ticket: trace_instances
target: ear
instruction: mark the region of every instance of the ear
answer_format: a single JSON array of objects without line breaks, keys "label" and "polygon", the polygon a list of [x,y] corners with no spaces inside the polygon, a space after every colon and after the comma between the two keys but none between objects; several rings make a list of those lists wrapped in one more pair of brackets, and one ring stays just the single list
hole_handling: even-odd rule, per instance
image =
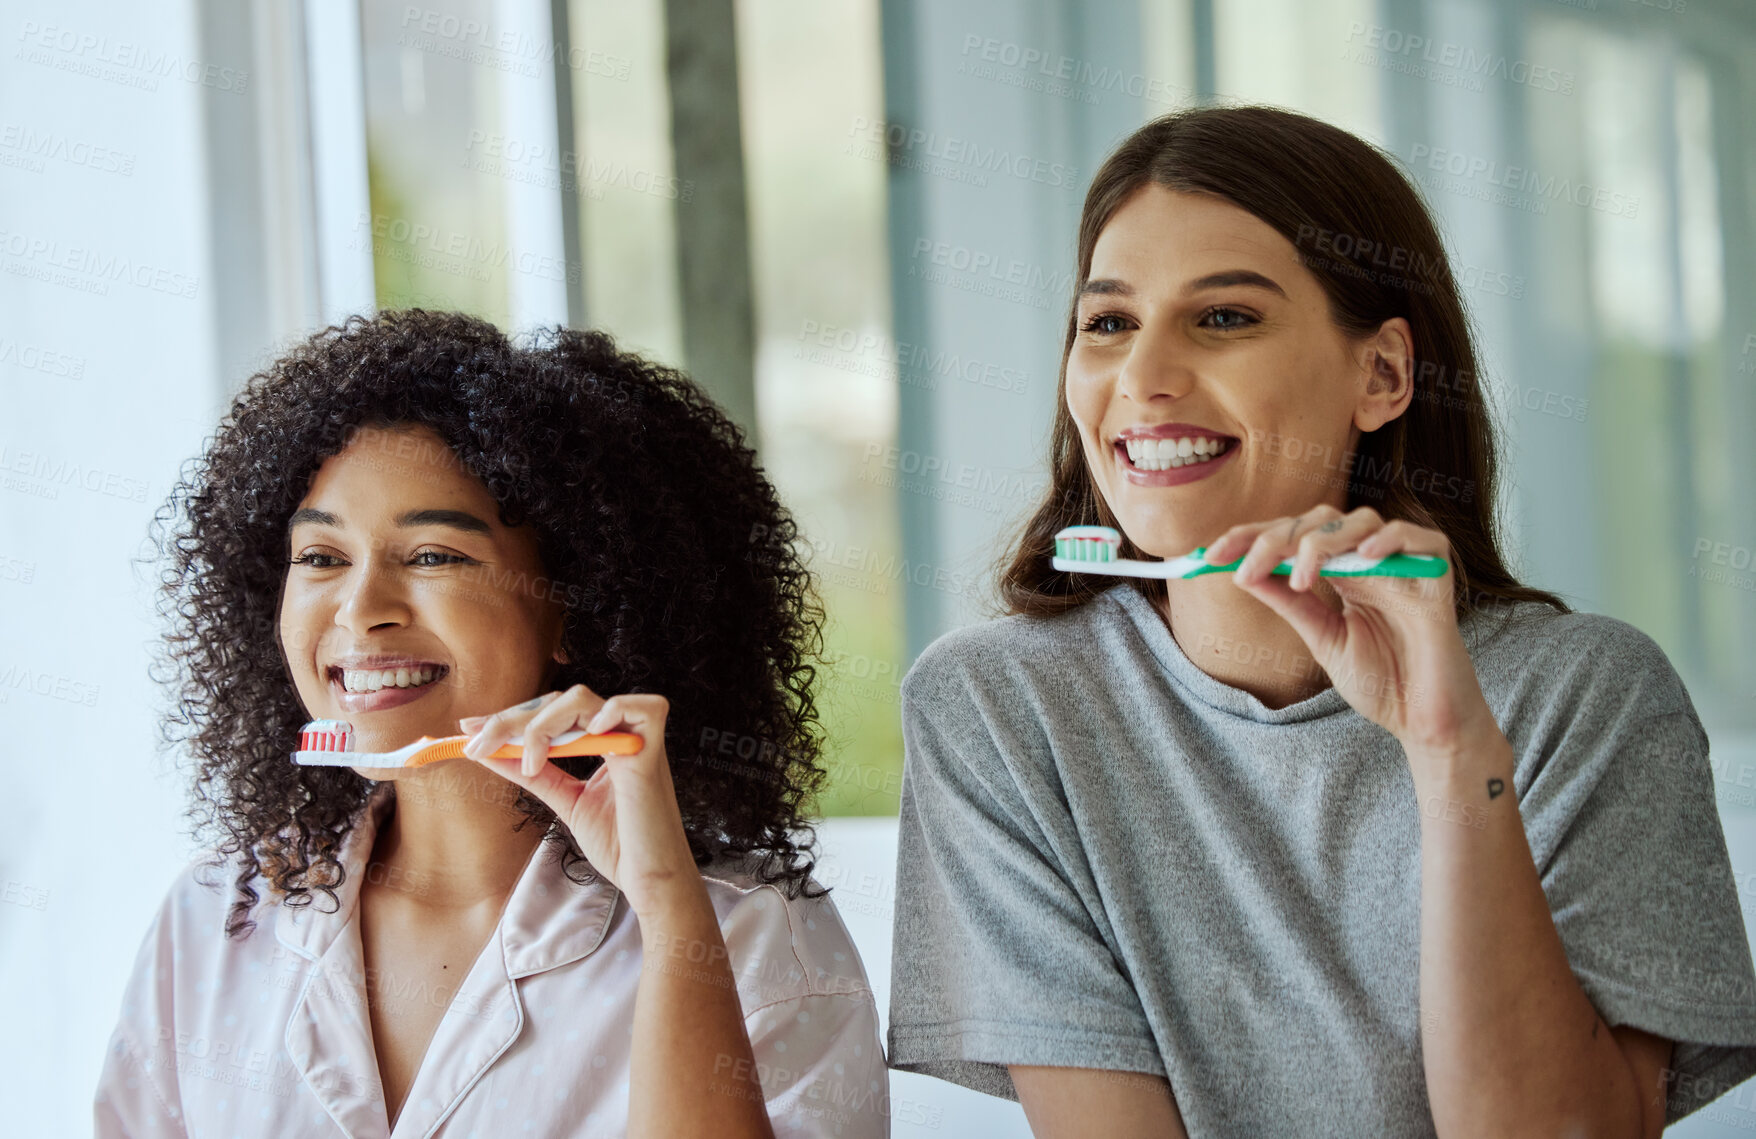
[{"label": "ear", "polygon": [[1376,333],[1359,342],[1358,358],[1362,383],[1353,424],[1363,433],[1374,431],[1402,414],[1413,397],[1414,349],[1412,330],[1404,317],[1394,317],[1384,322]]},{"label": "ear", "polygon": [[559,684],[559,678],[561,671],[570,661],[564,648],[557,647],[552,654],[549,663],[543,668],[544,676],[543,683],[546,689],[556,689]]},{"label": "ear", "polygon": [[571,662],[565,647],[566,623],[566,615],[557,605],[556,610],[550,614],[553,620],[547,631],[552,665],[561,666]]}]

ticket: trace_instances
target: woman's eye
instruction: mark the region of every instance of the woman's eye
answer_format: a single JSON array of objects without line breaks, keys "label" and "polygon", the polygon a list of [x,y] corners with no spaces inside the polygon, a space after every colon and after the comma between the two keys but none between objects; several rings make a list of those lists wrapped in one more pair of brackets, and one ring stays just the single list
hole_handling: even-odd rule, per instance
[{"label": "woman's eye", "polygon": [[1088,319],[1082,326],[1082,331],[1091,332],[1096,332],[1102,335],[1114,334],[1123,330],[1125,326],[1124,318],[1115,314],[1099,314]]},{"label": "woman's eye", "polygon": [[1222,306],[1211,309],[1204,313],[1200,322],[1203,326],[1224,331],[1241,328],[1257,322],[1255,317],[1241,310]]},{"label": "woman's eye", "polygon": [[470,560],[462,556],[432,550],[418,551],[411,559],[412,564],[428,567],[464,562]]},{"label": "woman's eye", "polygon": [[306,552],[291,559],[289,564],[310,566],[314,568],[328,568],[341,563],[341,559],[337,558],[332,555],[313,552]]}]

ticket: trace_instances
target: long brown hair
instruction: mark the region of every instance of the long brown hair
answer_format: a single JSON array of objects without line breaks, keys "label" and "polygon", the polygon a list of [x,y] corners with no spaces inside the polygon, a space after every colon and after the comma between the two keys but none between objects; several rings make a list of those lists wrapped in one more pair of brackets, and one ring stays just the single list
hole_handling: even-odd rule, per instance
[{"label": "long brown hair", "polygon": [[[1452,547],[1458,618],[1481,604],[1535,599],[1570,613],[1559,596],[1519,584],[1503,564],[1495,508],[1498,475],[1496,431],[1477,378],[1477,359],[1465,310],[1438,231],[1416,192],[1388,157],[1361,139],[1319,120],[1273,107],[1187,109],[1158,118],[1127,137],[1098,171],[1085,198],[1079,230],[1074,300],[1068,312],[1051,443],[1051,480],[1041,502],[1008,548],[998,587],[1003,613],[1051,616],[1082,604],[1115,583],[1113,579],[1053,570],[1054,533],[1069,525],[1103,525],[1122,530],[1091,477],[1066,400],[1066,368],[1076,333],[1077,294],[1088,280],[1097,237],[1121,205],[1144,184],[1218,196],[1253,214],[1294,243],[1328,297],[1332,319],[1352,336],[1368,335],[1394,316],[1408,319],[1415,343],[1414,396],[1402,415],[1361,437],[1348,477],[1347,510],[1369,504],[1388,520],[1403,519],[1444,532]],[[1124,532],[1120,556],[1140,556]]]}]

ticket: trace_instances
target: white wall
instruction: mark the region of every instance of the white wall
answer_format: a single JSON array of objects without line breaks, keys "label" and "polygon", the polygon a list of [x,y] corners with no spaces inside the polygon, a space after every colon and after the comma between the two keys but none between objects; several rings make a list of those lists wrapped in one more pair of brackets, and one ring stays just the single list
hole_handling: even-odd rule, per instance
[{"label": "white wall", "polygon": [[146,674],[148,644],[155,635],[149,574],[133,565],[155,508],[218,414],[203,147],[201,99],[242,97],[215,85],[228,80],[198,53],[193,0],[137,5],[89,0],[7,0],[0,4],[0,529],[0,715],[5,793],[0,797],[0,1077],[7,1135],[54,1136],[90,1133],[90,1097],[129,967],[152,910],[189,853],[181,832],[182,787],[154,748],[159,695]]}]

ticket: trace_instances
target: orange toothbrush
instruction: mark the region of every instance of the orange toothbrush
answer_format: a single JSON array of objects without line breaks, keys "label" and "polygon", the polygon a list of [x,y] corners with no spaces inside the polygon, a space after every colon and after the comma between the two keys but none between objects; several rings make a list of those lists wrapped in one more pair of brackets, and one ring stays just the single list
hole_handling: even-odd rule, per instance
[{"label": "orange toothbrush", "polygon": [[[353,751],[354,734],[350,722],[336,720],[313,720],[301,730],[299,747],[292,756],[298,764],[378,768],[417,767],[439,761],[464,757],[463,747],[471,737],[463,735],[435,738],[425,736],[395,751],[379,753]],[[549,756],[577,756],[611,754],[634,754],[642,747],[641,736],[627,732],[588,734],[580,729],[558,734],[550,743]],[[522,757],[522,745],[515,739],[490,754],[495,759],[515,759]]]}]

